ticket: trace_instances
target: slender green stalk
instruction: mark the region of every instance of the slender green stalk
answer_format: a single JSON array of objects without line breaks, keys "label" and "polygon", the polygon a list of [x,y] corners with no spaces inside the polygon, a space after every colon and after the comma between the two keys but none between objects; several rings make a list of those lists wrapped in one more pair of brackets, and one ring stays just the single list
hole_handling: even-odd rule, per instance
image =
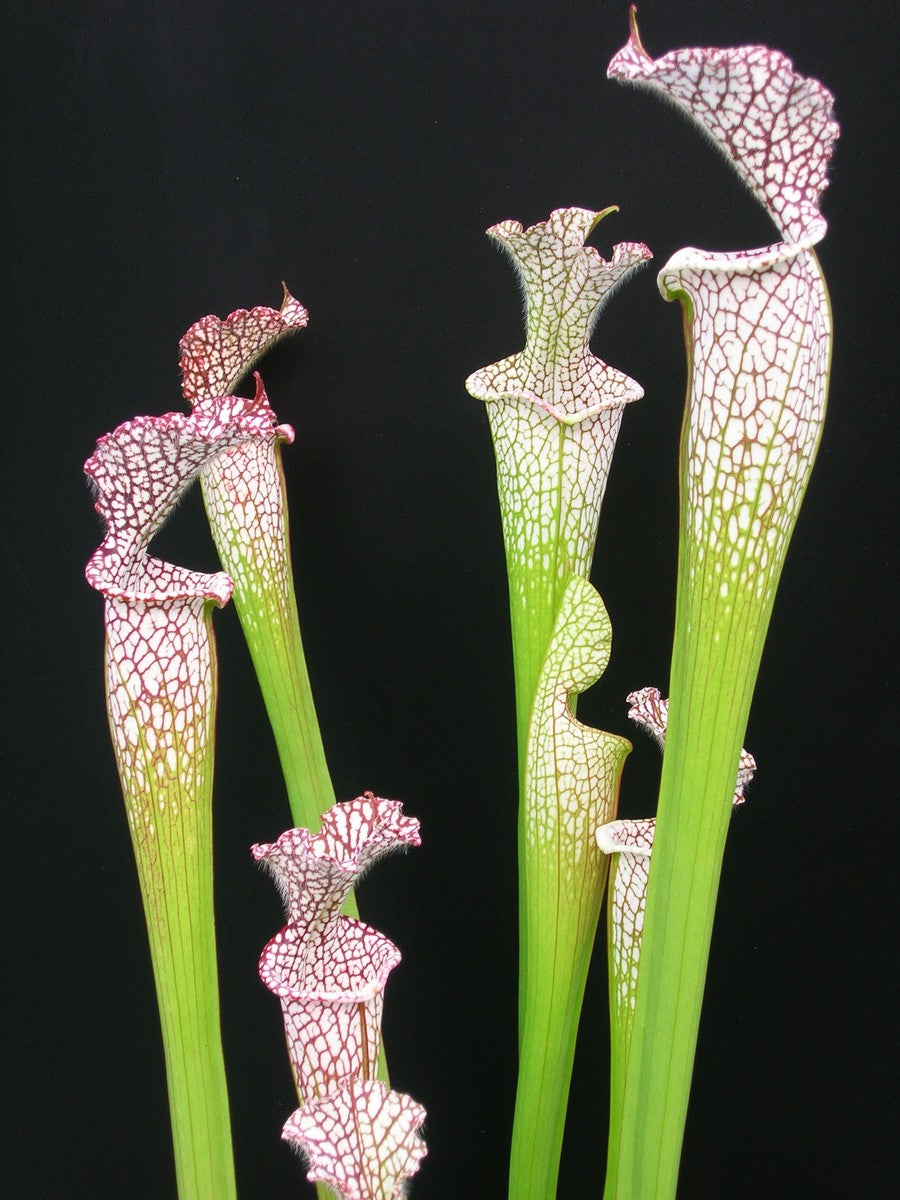
[{"label": "slender green stalk", "polygon": [[218,983],[213,912],[212,833],[208,807],[188,805],[180,821],[158,820],[152,845],[134,843],[147,925],[164,1049],[179,1200],[225,1200],[236,1195],[226,1078],[219,1019]]},{"label": "slender green stalk", "polygon": [[[153,684],[134,686],[137,675],[121,648],[136,623],[127,606],[108,600],[107,668],[111,730],[120,772],[144,908],[162,1032],[179,1200],[228,1200],[236,1196],[226,1075],[221,1038],[213,895],[212,786],[216,683],[216,662],[209,604],[192,632],[189,618],[161,618],[175,635],[167,640],[179,655],[184,645],[187,663],[196,653],[198,697],[205,695],[192,725],[179,728],[188,718],[169,695],[160,695]],[[147,707],[154,707],[160,721],[157,729],[147,725]],[[135,730],[137,741],[130,741],[127,730]]]},{"label": "slender green stalk", "polygon": [[[656,824],[656,818],[632,819],[613,821],[597,830],[597,840],[601,849],[612,857],[608,907],[609,933],[610,1033],[611,1037],[610,1144],[613,1148],[607,1194],[615,1194],[615,1152],[621,1131],[624,1097],[633,1029],[637,979],[642,947],[648,883]],[[629,695],[629,716],[638,724],[644,727],[662,744],[666,742],[669,706],[655,687],[645,687]],[[742,750],[732,800],[734,805],[744,803],[744,787],[752,779],[756,764],[752,756]]]},{"label": "slender green stalk", "polygon": [[673,659],[669,722],[646,906],[633,1031],[614,1078],[610,1141],[613,1163],[607,1182],[607,1197],[674,1197],[724,844],[733,805],[738,760],[769,613],[754,614],[753,629],[740,619],[724,628],[701,598],[679,615]]}]

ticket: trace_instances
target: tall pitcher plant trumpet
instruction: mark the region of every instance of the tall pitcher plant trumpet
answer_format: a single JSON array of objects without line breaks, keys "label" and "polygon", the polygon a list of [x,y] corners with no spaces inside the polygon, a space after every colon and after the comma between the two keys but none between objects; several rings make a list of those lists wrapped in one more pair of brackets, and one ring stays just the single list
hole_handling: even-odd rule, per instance
[{"label": "tall pitcher plant trumpet", "polygon": [[786,57],[759,45],[726,50],[681,49],[654,61],[641,45],[633,8],[629,43],[611,60],[609,76],[660,92],[681,107],[717,144],[771,216],[782,240],[762,249],[719,254],[688,248],[677,253],[659,273],[660,291],[683,305],[690,379],[681,446],[681,512],[675,637],[671,670],[668,725],[623,1094],[614,1096],[606,1198],[670,1197],[675,1191],[718,883],[744,733],[778,581],[817,450],[824,418],[832,339],[831,311],[825,283],[813,248],[827,231],[818,204],[838,127],[832,117],[833,96],[817,82],[798,75]]},{"label": "tall pitcher plant trumpet", "polygon": [[220,1033],[213,904],[212,794],[217,669],[210,611],[229,600],[233,584],[226,574],[203,575],[148,556],[149,541],[192,481],[213,458],[228,448],[268,438],[272,421],[260,387],[254,400],[233,396],[198,404],[191,416],[137,417],[100,440],[85,469],[97,492],[97,510],[106,523],[106,536],[86,568],[87,580],[104,595],[106,686],[110,727],[141,886],[163,1034],[179,1193],[182,1198],[235,1196],[228,1103]]}]

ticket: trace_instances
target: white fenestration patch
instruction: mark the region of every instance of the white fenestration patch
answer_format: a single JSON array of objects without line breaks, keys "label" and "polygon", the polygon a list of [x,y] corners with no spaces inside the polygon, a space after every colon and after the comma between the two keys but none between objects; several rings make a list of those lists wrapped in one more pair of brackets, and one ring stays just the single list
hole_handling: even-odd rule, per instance
[{"label": "white fenestration patch", "polygon": [[487,402],[495,449],[505,541],[512,582],[525,595],[528,575],[547,576],[546,590],[557,596],[569,573],[588,575],[608,472],[624,406],[644,394],[636,382],[592,355],[588,342],[600,312],[612,289],[652,256],[646,246],[636,243],[618,243],[609,262],[583,243],[601,215],[585,208],[556,209],[547,221],[525,229],[517,221],[505,221],[490,228],[487,234],[509,255],[518,274],[526,301],[526,345],[522,351],[472,374],[465,384],[471,395]]},{"label": "white fenestration patch", "polygon": [[827,183],[827,168],[839,130],[832,113],[833,97],[819,82],[799,76],[785,56],[758,45],[731,49],[681,49],[653,61],[642,47],[633,9],[629,41],[610,63],[608,76],[657,89],[683,109],[723,152],[769,213],[784,241],[758,250],[716,254],[690,248],[677,252],[658,276],[665,298],[688,299],[691,318],[691,392],[687,438],[686,497],[692,541],[689,550],[692,584],[705,601],[740,591],[759,606],[770,602],[815,456],[824,418],[832,331],[827,292],[812,247],[826,234],[818,200]]},{"label": "white fenestration patch", "polygon": [[566,588],[535,695],[526,756],[525,787],[525,823],[527,839],[546,847],[559,863],[559,871],[568,880],[581,878],[589,867],[599,868],[593,833],[615,810],[620,772],[630,745],[625,739],[581,724],[572,713],[568,697],[582,692],[598,680],[608,665],[612,638],[610,621],[599,595],[585,579],[573,578]]}]

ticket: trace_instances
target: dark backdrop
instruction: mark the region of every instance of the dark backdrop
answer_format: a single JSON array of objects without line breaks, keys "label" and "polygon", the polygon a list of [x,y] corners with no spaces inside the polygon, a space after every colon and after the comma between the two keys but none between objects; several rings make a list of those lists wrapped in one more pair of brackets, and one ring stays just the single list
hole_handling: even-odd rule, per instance
[{"label": "dark backdrop", "polygon": [[[605,63],[626,38],[625,2],[320,3],[3,3],[7,369],[2,476],[4,953],[3,1200],[173,1196],[164,1077],[141,909],[103,708],[101,602],[81,573],[101,534],[80,470],[97,436],[132,415],[180,408],[176,340],[199,315],[279,300],[282,277],[312,313],[309,329],[269,356],[262,368],[275,411],[298,430],[286,459],[302,620],[326,744],[341,798],[368,788],[400,799],[423,822],[423,848],[379,867],[360,892],[363,915],[399,943],[405,958],[389,985],[385,1023],[395,1084],[427,1105],[429,1156],[413,1192],[421,1200],[502,1196],[515,1071],[514,728],[503,559],[486,413],[463,390],[467,373],[521,347],[520,304],[512,272],[481,232],[507,216],[534,223],[562,204],[622,205],[594,240],[646,240],[660,265],[681,245],[739,249],[772,240],[768,222],[711,147],[661,102],[605,81]],[[889,658],[895,618],[888,602],[894,455],[889,422],[896,347],[885,262],[895,223],[887,87],[892,5],[884,3],[647,3],[640,15],[648,49],[767,41],[834,90],[843,131],[823,206],[831,227],[820,253],[834,298],[836,339],[831,408],[821,453],[786,567],[747,737],[760,771],[729,842],[682,1174],[683,1197],[887,1195],[883,1116],[897,1102],[886,1066],[893,857],[885,849],[895,803],[886,743],[897,721]],[[278,1131],[294,1104],[276,1003],[256,979],[257,952],[281,922],[277,896],[246,850],[289,824],[273,749],[233,610],[216,615],[221,667],[216,823],[223,1015],[242,1197],[297,1197],[306,1186]],[[626,733],[625,692],[667,678],[674,589],[677,437],[685,389],[680,313],[660,300],[651,269],[615,298],[594,339],[597,352],[644,383],[647,398],[627,411],[607,496],[594,576],[614,621],[614,661],[579,712],[590,722]],[[560,1196],[599,1195],[606,1121],[605,995],[599,970],[588,994]],[[177,562],[210,569],[215,562],[196,496],[182,507],[157,547]],[[638,737],[625,777],[623,813],[650,813],[659,765],[654,747]]]}]

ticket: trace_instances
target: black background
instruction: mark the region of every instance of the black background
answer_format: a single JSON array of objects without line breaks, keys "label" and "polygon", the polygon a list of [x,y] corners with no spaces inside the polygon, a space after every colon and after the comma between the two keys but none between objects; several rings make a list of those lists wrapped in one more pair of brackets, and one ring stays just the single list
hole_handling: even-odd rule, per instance
[{"label": "black background", "polygon": [[[418,1200],[503,1196],[515,1062],[514,722],[503,559],[487,416],[462,386],[469,372],[522,346],[520,303],[512,273],[481,232],[507,216],[533,223],[560,205],[622,206],[593,237],[604,254],[615,240],[646,240],[661,266],[680,245],[741,249],[773,240],[768,221],[712,148],[658,100],[605,81],[605,63],[626,37],[625,2],[432,4],[303,2],[3,3],[6,395],[2,431],[3,808],[4,1128],[1,1199],[173,1196],[165,1086],[141,907],[102,705],[102,604],[81,573],[101,534],[80,470],[97,436],[133,415],[181,408],[176,340],[199,315],[279,300],[282,277],[311,312],[310,326],[261,365],[275,411],[298,430],[286,457],[302,622],[327,750],[341,798],[371,787],[422,819],[424,846],[372,873],[359,895],[364,916],[399,943],[405,958],[389,985],[385,1023],[394,1083],[427,1105],[429,1155],[413,1191]],[[760,772],[729,839],[681,1182],[683,1198],[888,1195],[884,1118],[897,1102],[888,1067],[894,856],[887,851],[896,793],[888,746],[896,723],[888,578],[892,547],[895,320],[887,271],[895,224],[887,67],[895,32],[889,3],[647,3],[640,8],[643,39],[652,55],[680,46],[767,42],[833,89],[843,129],[823,207],[831,227],[820,253],[834,300],[836,342],[829,423],[782,582],[747,737]],[[281,922],[279,899],[246,850],[289,824],[275,756],[233,610],[216,614],[221,680],[216,800],[217,894],[224,1023],[240,1191],[245,1200],[303,1195],[302,1171],[278,1135],[294,1103],[276,1002],[256,979],[256,955]],[[626,412],[602,520],[594,578],[614,621],[613,663],[579,710],[586,721],[626,733],[624,694],[638,685],[666,682],[674,591],[677,441],[685,374],[679,311],[660,300],[651,268],[616,297],[597,330],[595,351],[642,382],[647,397]],[[606,1125],[605,994],[599,969],[588,994],[559,1196],[599,1195]],[[173,561],[208,569],[216,565],[197,497],[190,498],[154,546]],[[625,815],[652,812],[659,765],[654,747],[637,738],[622,788]]]}]

